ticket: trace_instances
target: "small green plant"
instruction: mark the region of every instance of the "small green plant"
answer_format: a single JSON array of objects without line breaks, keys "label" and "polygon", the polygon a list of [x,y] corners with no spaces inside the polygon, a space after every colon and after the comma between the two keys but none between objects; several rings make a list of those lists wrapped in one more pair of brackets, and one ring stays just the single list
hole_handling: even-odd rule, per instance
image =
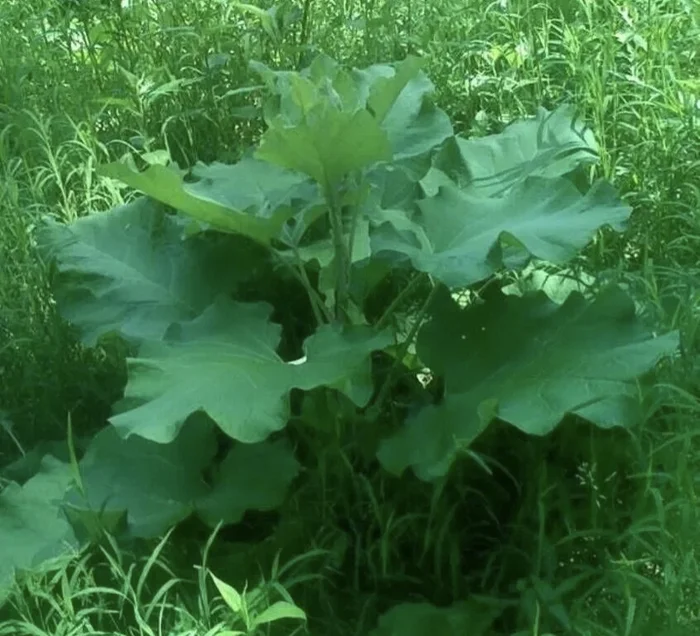
[{"label": "small green plant", "polygon": [[[415,57],[396,64],[346,70],[324,55],[300,72],[279,72],[254,62],[268,92],[264,112],[267,128],[258,147],[235,164],[198,164],[187,170],[151,153],[102,166],[101,175],[122,181],[148,195],[125,205],[66,224],[48,221],[40,239],[47,259],[56,263],[55,292],[60,309],[89,345],[117,332],[139,353],[128,361],[128,385],[107,427],[96,435],[78,465],[82,488],[70,488],[61,502],[73,526],[94,527],[96,514],[131,537],[154,537],[193,514],[211,526],[238,523],[246,511],[279,508],[313,448],[310,430],[336,440],[362,434],[365,451],[390,473],[400,475],[410,468],[423,480],[442,478],[496,418],[533,435],[547,435],[570,413],[603,427],[628,426],[638,418],[639,378],[678,346],[678,334],[653,335],[637,318],[633,301],[618,287],[569,289],[534,284],[533,269],[569,264],[603,225],[621,230],[630,213],[607,182],[586,183],[586,169],[599,158],[593,136],[567,106],[512,124],[502,134],[469,140],[455,134],[447,115],[431,102],[432,85]],[[4,506],[29,526],[36,522],[28,512],[46,479],[63,486],[69,472],[52,464],[34,480],[1,494]],[[34,563],[46,548],[40,535],[22,554],[2,553],[3,578]],[[0,545],[12,545],[18,525],[0,522]],[[59,525],[48,539],[76,541],[66,525]],[[222,587],[225,598],[243,611],[242,596]],[[250,614],[243,622],[249,634],[261,619]],[[510,285],[527,269],[529,284]]]},{"label": "small green plant", "polygon": [[210,573],[212,579],[223,600],[234,615],[235,623],[242,622],[244,630],[234,629],[219,632],[220,636],[246,636],[259,633],[258,628],[283,619],[306,620],[306,614],[292,602],[287,593],[281,587],[277,588],[282,592],[285,599],[270,603],[262,592],[258,588],[240,593],[236,589]]}]

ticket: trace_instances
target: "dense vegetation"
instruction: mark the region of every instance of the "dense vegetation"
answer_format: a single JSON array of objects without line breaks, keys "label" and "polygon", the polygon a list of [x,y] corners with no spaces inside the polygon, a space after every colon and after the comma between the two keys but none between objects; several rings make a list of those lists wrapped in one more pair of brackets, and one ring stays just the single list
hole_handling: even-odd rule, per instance
[{"label": "dense vegetation", "polygon": [[700,15],[697,3],[680,0],[572,2],[405,0],[242,4],[209,0],[105,1],[3,0],[0,27],[0,634],[406,634],[700,634],[697,489],[698,337],[700,170]]}]

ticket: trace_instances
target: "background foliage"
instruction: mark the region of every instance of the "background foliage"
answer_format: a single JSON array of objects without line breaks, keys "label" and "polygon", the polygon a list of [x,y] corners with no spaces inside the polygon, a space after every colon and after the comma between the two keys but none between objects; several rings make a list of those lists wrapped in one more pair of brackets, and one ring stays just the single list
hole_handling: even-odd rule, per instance
[{"label": "background foliage", "polygon": [[[134,195],[93,171],[129,150],[155,153],[165,148],[180,165],[236,159],[263,132],[251,58],[280,69],[303,67],[320,51],[358,68],[415,54],[426,56],[426,71],[437,87],[436,99],[461,134],[500,132],[509,121],[567,101],[576,105],[597,135],[602,161],[596,173],[612,181],[635,211],[624,235],[603,232],[573,265],[576,273],[619,282],[634,295],[639,312],[663,330],[681,329],[681,355],[665,364],[647,405],[646,424],[633,430],[599,431],[574,422],[547,438],[533,439],[496,425],[473,448],[488,458],[487,468],[464,464],[440,494],[407,478],[395,481],[369,474],[349,460],[353,450],[324,437],[315,458],[320,480],[307,482],[287,505],[273,542],[262,540],[276,519],[250,516],[213,544],[217,575],[238,585],[260,580],[260,568],[295,592],[294,601],[308,612],[310,633],[370,634],[380,613],[410,592],[443,604],[476,592],[506,611],[497,633],[696,633],[692,606],[697,578],[696,448],[697,211],[700,204],[700,97],[697,43],[700,29],[697,3],[679,1],[617,2],[344,2],[264,4],[262,13],[231,2],[114,2],[5,1],[0,18],[0,224],[0,356],[3,465],[22,457],[3,477],[25,483],[43,452],[30,452],[40,442],[66,460],[66,418],[70,412],[79,454],[94,431],[101,429],[126,381],[123,344],[113,340],[87,349],[57,314],[49,286],[51,271],[36,253],[38,220],[47,213],[62,223],[124,203]],[[10,605],[8,617],[55,634],[64,629],[148,633],[145,625],[166,608],[175,634],[210,621],[206,581],[180,591],[172,602],[158,592],[173,586],[161,558],[167,555],[172,573],[191,580],[203,541],[202,528],[184,525],[152,554],[153,545],[106,546],[99,564],[78,558],[52,579],[29,580]],[[122,590],[134,585],[120,600],[122,621],[95,611],[103,582]],[[293,304],[300,290],[262,272],[258,280],[274,282],[250,291]],[[448,620],[419,605],[410,625]],[[143,567],[143,579],[127,575],[130,553]],[[390,616],[377,626],[378,633],[394,633]],[[319,402],[310,407],[337,414],[338,405]],[[453,610],[476,618],[484,605]],[[48,470],[59,483],[69,476]],[[351,445],[363,444],[357,428]],[[73,602],[89,612],[67,610]],[[286,566],[274,560],[279,549]]]}]

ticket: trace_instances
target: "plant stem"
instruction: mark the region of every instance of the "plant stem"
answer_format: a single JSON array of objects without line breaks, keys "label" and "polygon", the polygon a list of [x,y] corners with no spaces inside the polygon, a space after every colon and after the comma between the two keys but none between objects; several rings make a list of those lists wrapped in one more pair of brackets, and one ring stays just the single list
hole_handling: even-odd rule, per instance
[{"label": "plant stem", "polygon": [[385,327],[395,311],[403,302],[415,289],[419,282],[421,282],[427,275],[423,273],[419,273],[413,277],[409,283],[403,289],[390,304],[384,312],[376,324],[376,328],[380,330]]},{"label": "plant stem", "polygon": [[369,421],[376,421],[382,411],[382,409],[392,389],[399,369],[411,344],[415,339],[425,319],[428,310],[438,290],[438,286],[434,284],[432,289],[416,317],[416,320],[408,336],[400,346],[393,364],[384,382],[381,387],[373,404],[367,412]]},{"label": "plant stem", "polygon": [[316,321],[319,326],[327,322],[332,322],[333,317],[318,293],[313,287],[308,277],[304,263],[299,254],[298,250],[295,246],[291,246],[296,258],[296,267],[287,262],[275,252],[275,256],[287,267],[289,267],[293,274],[299,281],[305,289],[309,299]]},{"label": "plant stem", "polygon": [[335,187],[327,184],[325,188],[326,200],[329,206],[329,211],[334,248],[336,269],[336,291],[335,316],[336,320],[343,321],[346,315],[348,293],[349,259],[344,238],[343,215],[342,208]]},{"label": "plant stem", "polygon": [[297,265],[299,278],[302,284],[305,288],[311,304],[314,315],[319,326],[324,323],[324,316],[329,323],[332,317],[327,311],[325,304],[317,292],[313,287],[310,281],[304,264],[298,256],[297,250],[295,248],[295,252],[299,261]]},{"label": "plant stem", "polygon": [[301,29],[299,35],[298,47],[299,49],[299,56],[297,62],[297,69],[301,69],[304,56],[304,47],[308,44],[309,34],[309,24],[311,8],[311,0],[304,0],[301,24]]}]

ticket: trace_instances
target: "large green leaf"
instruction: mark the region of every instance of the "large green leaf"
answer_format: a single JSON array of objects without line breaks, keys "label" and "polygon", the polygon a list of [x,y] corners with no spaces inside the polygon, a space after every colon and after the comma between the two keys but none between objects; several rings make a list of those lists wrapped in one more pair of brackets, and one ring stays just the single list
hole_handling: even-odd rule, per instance
[{"label": "large green leaf", "polygon": [[622,419],[615,422],[612,415],[622,418],[627,411],[620,407],[620,398],[633,399],[637,391],[635,379],[649,370],[660,357],[672,353],[679,345],[676,331],[656,338],[637,319],[633,303],[619,288],[610,288],[591,303],[574,291],[562,306],[554,303],[542,292],[521,297],[495,293],[483,304],[461,308],[444,289],[436,300],[433,320],[422,329],[417,343],[418,355],[435,373],[444,374],[447,389],[443,402],[423,410],[394,437],[385,441],[378,455],[382,463],[390,472],[400,473],[410,465],[421,478],[430,479],[446,474],[459,449],[474,440],[495,416],[530,434],[543,435],[549,433],[567,413],[575,412],[603,426],[631,424]]},{"label": "large green leaf", "polygon": [[288,445],[283,439],[272,442],[263,442],[256,444],[236,444],[217,469],[210,493],[197,502],[197,511],[199,516],[213,528],[220,522],[228,524],[239,523],[246,510],[253,509],[261,511],[273,510],[281,505],[289,485],[299,472],[300,466]]},{"label": "large green leaf", "polygon": [[447,114],[424,97],[428,93],[433,91],[433,84],[424,76],[420,76],[406,87],[384,120],[383,127],[387,132],[393,151],[393,169],[402,168],[416,180],[422,179],[430,167],[433,152],[447,139],[453,135],[452,125]]},{"label": "large green leaf", "polygon": [[491,626],[501,612],[498,608],[492,608],[471,600],[456,603],[449,607],[439,607],[426,603],[403,603],[392,608],[380,617],[377,627],[371,632],[370,636],[461,636],[468,634],[472,636],[484,636],[491,633]]},{"label": "large green leaf", "polygon": [[133,339],[160,339],[171,322],[191,319],[203,311],[219,293],[233,290],[239,271],[246,272],[243,267],[236,268],[232,246],[217,246],[198,236],[182,241],[182,231],[174,216],[166,215],[158,206],[144,197],[130,204],[105,212],[84,217],[69,225],[50,221],[40,234],[40,241],[46,258],[57,261],[59,277],[54,288],[60,309],[65,318],[81,329],[85,341],[92,346],[101,335],[113,330]]},{"label": "large green leaf", "polygon": [[419,235],[421,225],[429,242],[428,246],[422,245],[398,232],[395,223],[383,224],[372,240],[373,252],[394,251],[409,255],[415,267],[434,276],[450,287],[466,287],[488,277],[505,265],[502,244],[504,237],[514,240],[535,257],[554,263],[563,263],[574,257],[591,239],[599,227],[606,224],[620,230],[632,210],[618,199],[611,185],[600,181],[583,197],[569,180],[561,178],[556,180],[533,177],[517,185],[504,197],[485,197],[472,190],[461,191],[453,186],[441,186],[437,195],[418,202],[423,218],[413,234]]},{"label": "large green leaf", "polygon": [[[288,395],[291,388],[310,389],[320,386],[341,386],[349,378],[369,373],[369,354],[392,341],[387,333],[377,334],[367,327],[344,330],[328,325],[305,341],[307,357],[302,363],[289,364],[282,361],[276,352],[282,328],[268,321],[273,308],[266,304],[242,304],[221,298],[196,319],[188,323],[174,324],[164,342],[145,342],[139,358],[129,360],[129,381],[125,391],[126,403],[134,407],[112,417],[111,422],[126,435],[134,433],[157,442],[166,443],[174,439],[187,417],[195,411],[204,410],[230,437],[248,443],[260,442],[285,425],[288,418]],[[367,390],[358,395],[354,386],[350,396],[366,402],[370,396]]]},{"label": "large green leaf", "polygon": [[470,186],[481,196],[500,196],[529,177],[555,178],[570,173],[579,166],[598,162],[598,146],[590,129],[576,120],[573,107],[564,105],[552,112],[540,107],[535,117],[513,123],[501,133],[480,138],[467,139],[457,136],[447,141],[436,160],[435,167],[445,173],[454,181],[463,187]]},{"label": "large green leaf", "polygon": [[363,71],[355,71],[359,75],[371,79],[371,91],[368,104],[386,132],[392,149],[392,169],[396,170],[400,168],[408,173],[416,181],[424,176],[430,167],[431,155],[446,140],[453,136],[453,128],[448,116],[430,101],[430,97],[434,92],[434,85],[421,69],[422,63],[416,58],[409,57],[387,72],[387,67],[381,65],[373,66]]},{"label": "large green leaf", "polygon": [[269,238],[277,237],[280,224],[287,220],[297,205],[320,204],[323,200],[316,184],[303,176],[256,159],[247,155],[237,163],[232,165],[215,162],[208,165],[199,162],[191,169],[191,175],[198,180],[187,184],[187,191],[200,198],[225,204],[231,208],[243,211],[248,215],[262,223],[269,222]]},{"label": "large green leaf", "polygon": [[5,486],[0,494],[0,603],[4,598],[16,572],[31,570],[54,558],[73,551],[78,545],[68,520],[61,516],[59,504],[70,484],[72,477],[69,465],[48,456],[43,459],[41,470],[22,486],[12,482]]},{"label": "large green leaf", "polygon": [[294,376],[295,387],[309,391],[321,385],[333,388],[344,394],[358,407],[365,407],[372,396],[374,388],[369,354],[374,350],[380,350],[392,343],[392,337],[388,331],[377,333],[372,328],[364,326],[356,326],[341,328],[336,325],[327,325],[318,330],[315,334],[306,340],[304,345],[306,356]]},{"label": "large green leaf", "polygon": [[[356,76],[367,78],[372,77],[370,93],[367,101],[367,105],[378,122],[382,123],[395,106],[405,88],[419,78],[424,79],[425,75],[420,72],[425,64],[423,59],[413,56],[409,56],[395,65],[388,74],[386,65],[375,65],[364,72],[356,70]],[[423,91],[418,100],[422,101],[422,96],[433,91],[433,86],[422,81],[417,85],[412,85],[409,90],[414,95]],[[389,134],[393,136],[394,130]]]},{"label": "large green leaf", "polygon": [[73,511],[72,517],[88,525],[92,514],[99,512],[101,516],[125,514],[129,533],[135,537],[154,537],[186,518],[194,511],[195,500],[207,494],[209,489],[202,477],[202,470],[209,465],[215,456],[216,448],[213,425],[202,417],[194,417],[182,430],[175,440],[167,444],[159,444],[137,436],[122,438],[113,426],[108,426],[96,434],[79,464],[81,478],[85,492],[85,498],[75,488],[67,495],[65,502]]},{"label": "large green leaf", "polygon": [[145,194],[221,231],[243,234],[264,244],[277,237],[284,223],[294,214],[293,201],[298,199],[307,200],[317,194],[316,190],[300,175],[271,164],[248,157],[233,165],[215,163],[209,166],[197,164],[191,173],[198,181],[185,183],[183,174],[172,167],[154,164],[141,173],[130,158],[100,167],[101,174],[121,181]]},{"label": "large green leaf", "polygon": [[[91,526],[96,515],[102,519],[126,516],[126,536],[144,538],[157,537],[195,512],[213,528],[220,522],[228,524],[239,522],[246,510],[270,510],[280,505],[289,485],[297,474],[299,466],[288,446],[281,441],[274,443],[236,444],[219,465],[213,465],[217,447],[214,424],[200,412],[189,419],[176,439],[166,444],[160,444],[135,435],[124,440],[113,426],[108,426],[96,435],[79,465],[85,497],[76,489],[67,494],[64,504],[71,512],[71,518],[86,527]],[[204,472],[213,468],[214,475],[210,485],[204,479]]]}]

